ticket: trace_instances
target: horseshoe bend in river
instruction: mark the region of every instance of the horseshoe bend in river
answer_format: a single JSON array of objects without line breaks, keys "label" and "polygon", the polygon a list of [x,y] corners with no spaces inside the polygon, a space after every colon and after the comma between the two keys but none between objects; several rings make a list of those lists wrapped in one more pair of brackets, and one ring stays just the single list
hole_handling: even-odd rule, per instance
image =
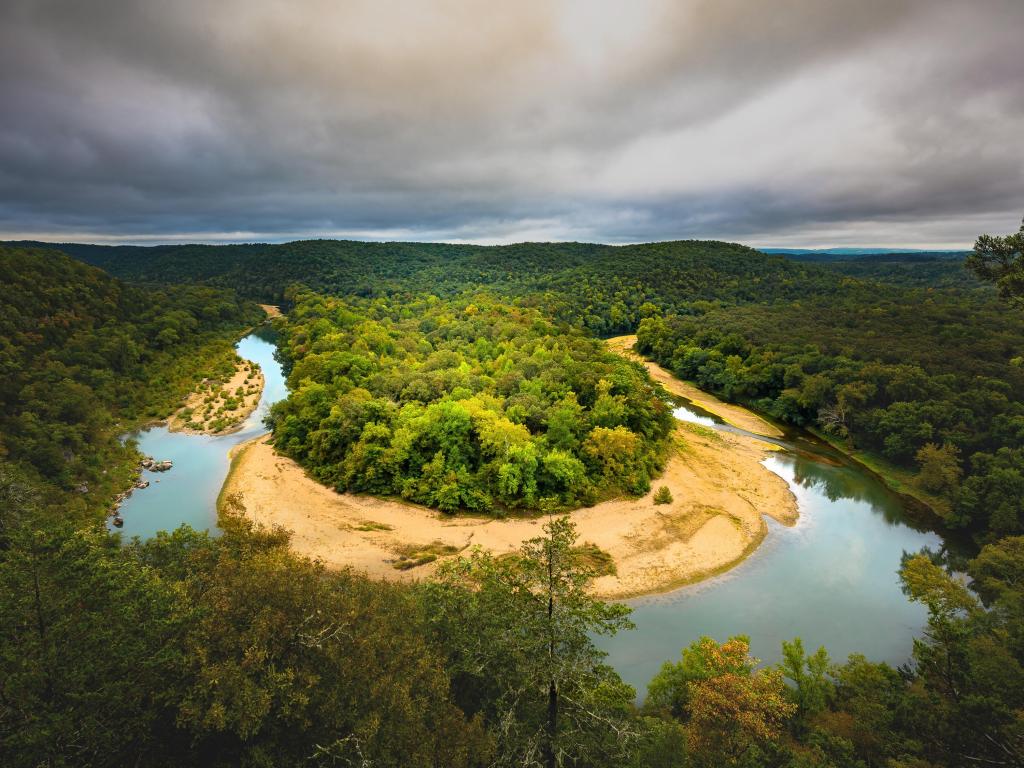
[{"label": "horseshoe bend in river", "polygon": [[[630,599],[636,630],[597,640],[624,679],[641,690],[665,660],[676,659],[681,649],[704,634],[722,641],[732,634],[749,635],[753,654],[767,661],[778,660],[781,641],[799,635],[809,647],[825,646],[836,661],[857,650],[873,660],[901,664],[910,657],[913,637],[920,633],[927,617],[924,607],[909,602],[901,591],[897,573],[902,553],[941,544],[938,534],[914,529],[905,515],[900,499],[875,478],[826,447],[800,438],[751,433],[733,417],[730,423],[682,397],[675,413],[680,422],[699,425],[688,433],[692,441],[713,440],[715,435],[778,449],[763,453],[759,463],[788,486],[800,514],[790,526],[764,517],[767,535],[738,565],[718,575],[656,595]],[[216,500],[230,468],[229,451],[266,435],[263,419],[270,405],[287,395],[281,368],[275,358],[272,332],[262,328],[238,342],[239,355],[260,364],[266,381],[259,406],[238,432],[222,436],[192,435],[155,427],[134,435],[142,452],[174,463],[172,472],[145,475],[151,486],[134,493],[121,508],[124,537],[147,536],[185,524],[216,530]],[[457,518],[450,521],[453,536],[483,536]],[[539,521],[511,521],[531,526],[539,533]],[[623,351],[623,340],[612,340],[612,345]],[[670,375],[655,367],[658,379]],[[376,506],[394,503],[370,499]]]}]

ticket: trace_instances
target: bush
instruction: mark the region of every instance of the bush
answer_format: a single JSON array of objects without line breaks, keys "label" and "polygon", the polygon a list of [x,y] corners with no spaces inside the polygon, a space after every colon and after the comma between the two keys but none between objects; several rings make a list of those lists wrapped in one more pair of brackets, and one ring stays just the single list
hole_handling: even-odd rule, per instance
[{"label": "bush", "polygon": [[658,505],[669,504],[673,502],[673,497],[668,487],[663,485],[659,487],[653,498],[654,503]]}]

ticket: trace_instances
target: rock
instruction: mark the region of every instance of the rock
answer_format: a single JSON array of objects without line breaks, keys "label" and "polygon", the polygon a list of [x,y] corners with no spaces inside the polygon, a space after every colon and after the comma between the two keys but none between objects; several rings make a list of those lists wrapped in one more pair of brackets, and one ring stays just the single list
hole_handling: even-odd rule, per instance
[{"label": "rock", "polygon": [[150,483],[146,480],[140,480],[136,482],[135,487],[140,489],[144,489],[148,487]]},{"label": "rock", "polygon": [[88,483],[84,482],[76,487],[76,491],[80,494],[86,494],[89,492],[89,488]]},{"label": "rock", "polygon": [[112,523],[115,527],[119,528],[123,527],[124,521],[120,516],[116,515],[112,518]]},{"label": "rock", "polygon": [[150,469],[155,472],[166,472],[172,468],[173,464],[170,460],[161,460],[153,463]]},{"label": "rock", "polygon": [[141,467],[148,470],[152,469],[154,465],[154,460],[150,457],[145,457],[140,463]]}]

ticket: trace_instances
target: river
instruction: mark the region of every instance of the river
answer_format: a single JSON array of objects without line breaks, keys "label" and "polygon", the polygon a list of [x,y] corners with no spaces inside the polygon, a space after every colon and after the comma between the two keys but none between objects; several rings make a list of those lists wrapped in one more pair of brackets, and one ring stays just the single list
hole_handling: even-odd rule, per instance
[{"label": "river", "polygon": [[[823,444],[795,432],[776,442],[783,449],[764,461],[766,468],[784,478],[797,498],[801,517],[790,529],[768,519],[769,533],[764,542],[746,561],[726,574],[662,595],[630,600],[637,630],[597,641],[609,654],[609,662],[642,697],[646,684],[665,660],[677,660],[681,649],[704,634],[722,641],[735,634],[749,635],[753,654],[770,663],[779,659],[781,641],[799,635],[810,649],[824,644],[834,659],[842,662],[850,652],[861,652],[871,660],[905,663],[926,620],[926,611],[903,596],[897,575],[902,553],[942,545],[935,533],[915,529],[905,518],[900,500],[877,480]],[[271,404],[288,395],[280,366],[274,357],[273,331],[265,327],[239,341],[238,352],[244,358],[260,364],[266,380],[259,406],[238,432],[218,437],[172,433],[160,426],[133,435],[143,453],[175,462],[167,473],[144,472],[150,488],[135,491],[121,508],[124,537],[147,537],[182,524],[216,531],[216,499],[229,468],[228,450],[233,446],[266,432],[262,421]],[[744,432],[682,400],[675,416],[723,430]]]},{"label": "river", "polygon": [[170,459],[173,463],[172,470],[161,473],[143,470],[143,478],[151,483],[148,488],[135,490],[119,510],[124,523],[121,533],[126,539],[135,536],[149,538],[161,530],[171,530],[185,523],[197,529],[217,531],[216,500],[230,465],[228,453],[233,446],[268,432],[262,422],[272,404],[288,395],[281,366],[275,359],[274,331],[268,326],[263,326],[237,343],[238,355],[259,364],[264,376],[264,389],[257,407],[238,431],[223,436],[197,435],[169,431],[166,426],[152,427],[127,436],[136,440],[140,451],[158,460]]},{"label": "river", "polygon": [[[609,662],[640,694],[665,660],[678,661],[681,649],[706,634],[721,642],[733,635],[748,635],[753,655],[771,663],[781,658],[781,641],[800,636],[810,651],[824,644],[834,660],[843,661],[855,651],[873,660],[901,664],[909,660],[913,640],[926,623],[927,611],[903,595],[897,573],[903,552],[915,552],[925,545],[937,549],[943,542],[936,533],[915,529],[905,517],[900,499],[877,480],[823,444],[796,433],[781,440],[769,439],[784,448],[763,463],[786,481],[797,499],[800,515],[796,525],[788,528],[768,519],[769,533],[760,547],[742,564],[718,577],[662,595],[630,600],[637,629],[610,639],[601,638],[600,644],[609,654]],[[749,435],[688,403],[676,410],[676,418]]]}]

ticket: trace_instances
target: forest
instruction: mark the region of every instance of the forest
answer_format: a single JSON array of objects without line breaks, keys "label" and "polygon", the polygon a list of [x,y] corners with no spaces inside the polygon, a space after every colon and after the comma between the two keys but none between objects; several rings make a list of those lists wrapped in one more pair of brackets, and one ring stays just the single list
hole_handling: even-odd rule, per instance
[{"label": "forest", "polygon": [[[0,251],[4,294],[0,437],[0,763],[15,766],[622,766],[782,768],[943,768],[1024,763],[1024,545],[1020,515],[1020,300],[1021,246],[1011,238],[983,239],[968,262],[978,275],[923,287],[905,263],[857,276],[844,266],[799,263],[722,243],[674,243],[616,248],[576,244],[522,245],[503,249],[411,244],[300,243],[287,246],[168,247],[162,254],[84,247],[77,254],[131,281],[126,283],[50,250]],[[281,345],[292,394],[270,416],[277,446],[334,487],[397,495],[444,509],[470,508],[497,514],[541,505],[548,510],[648,487],[670,424],[664,402],[639,367],[607,355],[595,336],[637,330],[642,350],[703,386],[906,469],[947,518],[978,537],[974,556],[950,569],[942,553],[908,553],[898,567],[906,596],[926,607],[929,621],[907,664],[897,668],[854,655],[844,661],[787,639],[779,665],[759,664],[744,636],[700,639],[666,662],[644,691],[633,691],[604,660],[594,638],[630,630],[629,607],[598,601],[585,590],[596,571],[579,553],[571,518],[550,515],[541,535],[507,558],[470,551],[445,563],[435,579],[400,586],[325,567],[291,552],[286,531],[259,528],[229,508],[218,536],[184,527],[144,541],[123,542],[86,513],[116,490],[102,469],[131,452],[116,440],[121,429],[164,414],[260,315],[251,299],[278,299],[290,310]]]},{"label": "forest", "polygon": [[[329,295],[402,301],[423,295],[459,300],[479,289],[599,337],[638,331],[642,351],[682,377],[726,399],[742,402],[783,422],[817,430],[863,460],[895,486],[924,502],[947,528],[987,541],[1024,531],[1018,500],[1024,489],[1024,326],[991,286],[998,281],[1004,298],[1012,298],[1013,278],[993,272],[1006,258],[991,256],[992,267],[971,270],[955,255],[887,254],[826,262],[798,261],[729,243],[685,241],[619,246],[573,243],[528,243],[498,247],[413,243],[371,243],[323,240],[274,245],[129,247],[73,246],[69,251],[116,274],[134,280],[234,286],[245,296],[289,305],[296,285]],[[979,241],[990,253],[1001,240]]]},{"label": "forest", "polygon": [[639,349],[684,378],[727,399],[745,402],[785,423],[818,428],[847,447],[862,450],[915,473],[917,485],[939,501],[934,505],[951,527],[966,528],[985,540],[1024,532],[1019,501],[1024,487],[1024,330],[1019,318],[986,296],[972,297],[914,290],[895,293],[870,285],[850,285],[842,298],[810,296],[799,301],[771,305],[715,306],[706,303],[640,321],[638,332]]},{"label": "forest", "polygon": [[431,296],[400,301],[344,299],[299,293],[291,299],[292,308],[280,348],[288,372],[289,398],[275,405],[271,416],[275,446],[307,467],[315,478],[339,489],[399,497],[451,512],[463,510],[501,514],[513,509],[572,508],[614,495],[645,493],[661,467],[673,420],[667,400],[641,368],[607,351],[598,341],[564,325],[557,327],[535,310],[503,304],[483,293],[446,302]]}]

